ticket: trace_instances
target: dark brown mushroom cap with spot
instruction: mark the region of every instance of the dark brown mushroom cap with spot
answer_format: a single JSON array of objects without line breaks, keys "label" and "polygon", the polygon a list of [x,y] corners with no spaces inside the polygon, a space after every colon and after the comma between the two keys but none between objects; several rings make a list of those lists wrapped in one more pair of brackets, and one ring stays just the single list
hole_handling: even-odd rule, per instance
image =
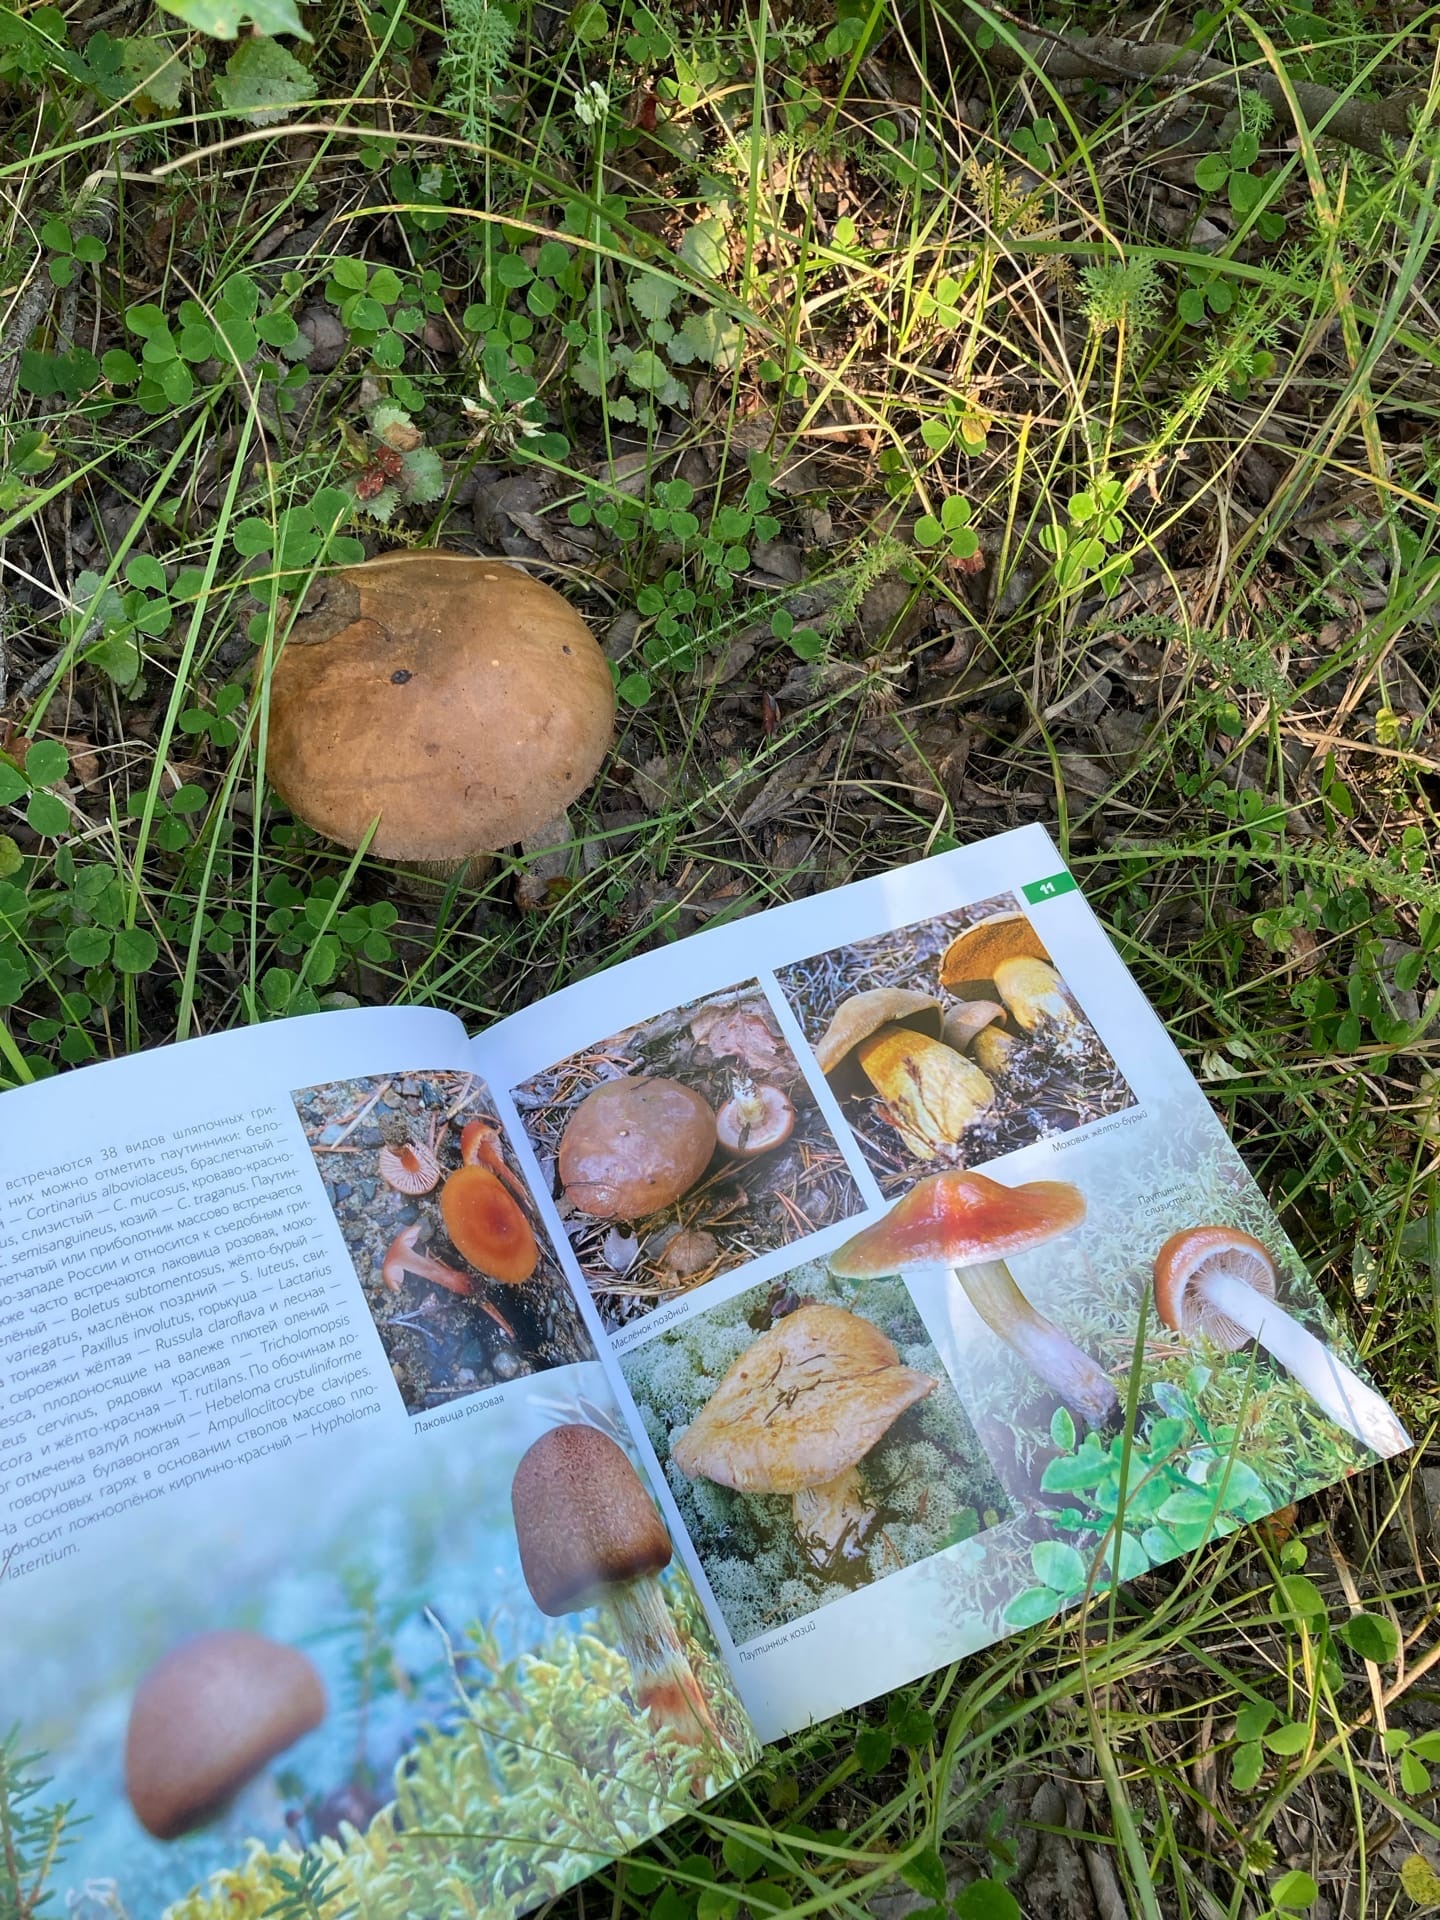
[{"label": "dark brown mushroom cap with spot", "polygon": [[1166,1327],[1189,1337],[1198,1331],[1223,1350],[1236,1351],[1250,1339],[1249,1332],[1206,1300],[1200,1284],[1208,1268],[1221,1271],[1243,1281],[1264,1299],[1276,1299],[1277,1269],[1271,1252],[1262,1242],[1237,1227],[1212,1225],[1181,1230],[1169,1238],[1154,1257],[1154,1289],[1157,1310]]},{"label": "dark brown mushroom cap with spot", "polygon": [[577,1423],[550,1429],[524,1453],[512,1480],[511,1503],[523,1576],[537,1608],[553,1618],[600,1603],[608,1589],[663,1570],[672,1557],[672,1543],[659,1512],[623,1448],[597,1428]]},{"label": "dark brown mushroom cap with spot", "polygon": [[792,1493],[828,1482],[858,1463],[873,1448],[907,1408],[929,1395],[938,1383],[935,1377],[901,1365],[896,1349],[879,1329],[858,1315],[830,1304],[811,1304],[782,1319],[739,1355],[707,1402],[672,1446],[671,1457],[681,1472],[745,1492]]},{"label": "dark brown mushroom cap with spot", "polygon": [[171,1840],[207,1820],[274,1758],[319,1724],[326,1712],[326,1693],[318,1671],[304,1653],[246,1630],[221,1630],[199,1635],[175,1647],[147,1671],[136,1690],[129,1717],[124,1761],[126,1792],[138,1819],[156,1837]]},{"label": "dark brown mushroom cap with spot", "polygon": [[1082,1192],[1070,1183],[1037,1181],[1010,1188],[980,1173],[950,1169],[919,1181],[883,1219],[846,1242],[828,1259],[831,1272],[841,1277],[864,1278],[897,1273],[914,1266],[943,1265],[956,1269],[1005,1259],[1039,1245],[1081,1223],[1087,1207]]},{"label": "dark brown mushroom cap with spot", "polygon": [[967,983],[993,980],[995,966],[1007,959],[1018,957],[1048,960],[1049,954],[1028,918],[1021,912],[1011,911],[987,917],[961,932],[950,943],[941,959],[939,977],[942,987],[953,988]]},{"label": "dark brown mushroom cap with spot", "polygon": [[561,594],[502,562],[437,550],[389,554],[326,580],[322,604],[297,620],[275,664],[271,682],[266,771],[284,802],[312,828],[345,846],[358,847],[376,816],[381,820],[370,849],[378,857],[417,862],[455,862],[520,841],[556,819],[593,779],[611,742],[614,702],[609,666],[588,627]]},{"label": "dark brown mushroom cap with spot", "polygon": [[557,1162],[566,1194],[578,1209],[599,1218],[637,1219],[672,1204],[696,1183],[709,1165],[717,1143],[714,1111],[698,1091],[663,1076],[629,1076],[597,1085],[578,1105],[563,1134]]},{"label": "dark brown mushroom cap with spot", "polygon": [[940,1002],[932,996],[908,989],[876,988],[849,997],[840,1003],[813,1051],[823,1073],[830,1075],[847,1059],[857,1045],[884,1026],[892,1024],[913,1028],[933,1038],[939,1038],[943,1015]]}]

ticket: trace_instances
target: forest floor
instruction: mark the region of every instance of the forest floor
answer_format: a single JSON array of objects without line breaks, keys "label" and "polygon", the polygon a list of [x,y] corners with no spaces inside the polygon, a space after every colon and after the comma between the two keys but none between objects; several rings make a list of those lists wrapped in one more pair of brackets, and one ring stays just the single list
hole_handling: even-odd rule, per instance
[{"label": "forest floor", "polygon": [[[442,1004],[475,1025],[640,949],[1029,821],[1045,823],[1419,1447],[1415,1453],[1068,1617],[774,1750],[746,1788],[566,1901],[564,1910],[714,1920],[735,1911],[1091,1920],[1403,1914],[1440,1904],[1440,1820],[1427,1768],[1440,1724],[1440,1466],[1429,1447],[1440,1408],[1440,875],[1440,525],[1436,9],[1396,0],[1026,20],[977,0],[809,0],[697,10],[660,0],[378,1],[334,8],[251,0],[264,36],[207,39],[242,16],[206,1],[76,0],[0,13],[4,326],[0,354],[0,1084],[237,1023],[348,1002]],[[325,564],[434,543],[518,560],[573,600],[613,661],[620,705],[615,749],[559,846],[507,850],[488,879],[436,889],[321,842],[267,790],[252,667]],[[1355,1612],[1391,1622],[1365,1661],[1336,1638]]]}]

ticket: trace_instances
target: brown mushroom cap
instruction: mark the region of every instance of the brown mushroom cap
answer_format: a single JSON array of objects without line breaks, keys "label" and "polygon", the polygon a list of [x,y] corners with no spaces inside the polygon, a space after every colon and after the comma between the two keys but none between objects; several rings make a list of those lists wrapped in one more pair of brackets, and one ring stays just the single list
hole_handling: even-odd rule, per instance
[{"label": "brown mushroom cap", "polygon": [[245,1630],[223,1630],[200,1635],[172,1649],[144,1674],[132,1702],[125,1747],[125,1789],[140,1823],[157,1838],[172,1839],[203,1823],[274,1758],[319,1724],[326,1712],[326,1694],[319,1673],[304,1653]]},{"label": "brown mushroom cap", "polygon": [[717,1145],[715,1115],[701,1094],[677,1081],[657,1076],[630,1076],[598,1085],[579,1104],[566,1127],[559,1149],[559,1173],[567,1196],[578,1209],[595,1217],[634,1220],[672,1204],[703,1175]]},{"label": "brown mushroom cap", "polygon": [[1244,1280],[1261,1298],[1276,1299],[1277,1269],[1268,1247],[1237,1227],[1212,1225],[1182,1230],[1171,1236],[1160,1249],[1154,1261],[1154,1286],[1157,1311],[1166,1327],[1188,1337],[1199,1331],[1221,1350],[1235,1351],[1247,1343],[1251,1334],[1205,1298],[1202,1290],[1191,1283],[1202,1280],[1209,1267]]},{"label": "brown mushroom cap", "polygon": [[582,619],[559,593],[500,561],[436,551],[392,553],[329,579],[321,606],[297,620],[275,665],[271,682],[267,771],[282,800],[311,827],[348,847],[358,846],[378,814],[371,851],[381,858],[421,862],[457,862],[526,838],[557,816],[588,786],[610,745],[614,703],[609,665]]},{"label": "brown mushroom cap", "polygon": [[523,1577],[537,1607],[552,1618],[597,1604],[609,1589],[662,1570],[671,1561],[672,1544],[660,1514],[625,1451],[601,1430],[584,1424],[569,1424],[549,1430],[522,1456],[512,1481],[511,1502]]},{"label": "brown mushroom cap", "polygon": [[862,1278],[898,1273],[912,1266],[944,1265],[954,1269],[1008,1259],[1080,1224],[1087,1210],[1082,1192],[1068,1183],[1037,1181],[1010,1188],[982,1174],[957,1169],[922,1178],[879,1222],[856,1235],[829,1257],[830,1271],[843,1277]]},{"label": "brown mushroom cap", "polygon": [[1004,1006],[993,1000],[984,999],[971,1001],[961,1000],[946,1012],[940,1036],[945,1044],[960,1052],[969,1051],[977,1037],[994,1023],[1005,1020],[1006,1010]]},{"label": "brown mushroom cap", "polygon": [[681,1472],[748,1493],[794,1493],[832,1480],[866,1456],[905,1410],[934,1391],[936,1378],[903,1366],[893,1345],[876,1327],[856,1314],[832,1305],[811,1304],[787,1316],[740,1354],[700,1412],[672,1445],[671,1457]]},{"label": "brown mushroom cap", "polygon": [[861,1042],[885,1025],[895,1023],[938,1038],[943,1016],[940,1001],[929,995],[908,989],[878,988],[853,995],[840,1003],[814,1049],[817,1062],[826,1075],[832,1074]]},{"label": "brown mushroom cap", "polygon": [[1048,953],[1028,918],[1022,912],[1010,911],[986,917],[952,939],[941,960],[939,977],[942,987],[953,988],[965,983],[993,980],[995,966],[1004,960],[1016,957],[1048,959]]}]

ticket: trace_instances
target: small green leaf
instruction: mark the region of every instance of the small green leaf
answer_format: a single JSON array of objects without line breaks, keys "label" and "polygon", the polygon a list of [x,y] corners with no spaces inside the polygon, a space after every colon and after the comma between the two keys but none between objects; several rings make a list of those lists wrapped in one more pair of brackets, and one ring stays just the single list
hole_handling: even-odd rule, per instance
[{"label": "small green leaf", "polygon": [[1074,1547],[1058,1541],[1048,1540],[1037,1543],[1031,1550],[1032,1566],[1037,1580],[1063,1594],[1077,1593],[1084,1589],[1087,1581],[1087,1569],[1085,1561]]},{"label": "small green leaf", "polygon": [[1319,1889],[1315,1880],[1307,1873],[1298,1870],[1284,1873],[1270,1889],[1271,1902],[1277,1907],[1289,1911],[1300,1911],[1310,1908],[1319,1897]]},{"label": "small green leaf", "polygon": [[1219,155],[1206,155],[1196,162],[1193,175],[1196,186],[1204,193],[1216,193],[1226,182],[1230,169],[1227,161]]},{"label": "small green leaf", "polygon": [[113,962],[120,972],[128,974],[140,974],[150,970],[158,957],[158,945],[153,935],[146,930],[135,928],[122,928],[114,934]]},{"label": "small green leaf", "polygon": [[86,968],[98,967],[108,958],[111,946],[111,936],[105,929],[91,926],[73,927],[66,938],[65,949],[68,958],[77,965]]},{"label": "small green leaf", "polygon": [[1431,1776],[1423,1761],[1411,1750],[1407,1749],[1400,1755],[1400,1778],[1403,1791],[1412,1797],[1428,1794],[1431,1784]]},{"label": "small green leaf", "polygon": [[1302,1753],[1310,1743],[1311,1731],[1308,1723],[1295,1721],[1283,1724],[1264,1736],[1264,1744],[1272,1752],[1284,1758]]},{"label": "small green leaf", "polygon": [[1336,1637],[1362,1657],[1380,1664],[1392,1662],[1397,1658],[1400,1647],[1400,1635],[1394,1623],[1385,1616],[1361,1612],[1336,1627]]},{"label": "small green leaf", "polygon": [[1236,1719],[1236,1737],[1243,1742],[1251,1742],[1259,1740],[1277,1718],[1276,1709],[1267,1701],[1248,1702],[1238,1713]]},{"label": "small green leaf", "polygon": [[38,787],[49,786],[64,778],[69,769],[69,757],[64,748],[55,741],[43,740],[30,745],[25,758],[25,772],[32,785]]},{"label": "small green leaf", "polygon": [[38,792],[32,795],[26,811],[27,824],[38,834],[48,837],[56,837],[67,832],[70,825],[70,818],[64,803],[48,793]]},{"label": "small green leaf", "polygon": [[1258,1742],[1250,1741],[1237,1746],[1233,1754],[1231,1765],[1231,1776],[1234,1787],[1241,1792],[1249,1792],[1257,1784],[1264,1770],[1264,1750]]},{"label": "small green leaf", "polygon": [[1063,1596],[1049,1586],[1038,1586],[1024,1590],[1007,1606],[1004,1617],[1007,1624],[1017,1628],[1035,1626],[1051,1620],[1061,1607]]},{"label": "small green leaf", "polygon": [[952,1911],[956,1920],[1022,1920],[1022,1909],[1012,1894],[1004,1886],[989,1878],[973,1881],[954,1900]]},{"label": "small green leaf", "polygon": [[224,109],[259,124],[270,124],[284,118],[300,102],[314,97],[315,90],[308,70],[285,48],[273,38],[247,37],[227,60],[224,70],[215,76],[215,90]]},{"label": "small green leaf", "polygon": [[303,26],[294,0],[162,0],[166,9],[200,32],[222,39],[235,39],[239,33],[242,20],[249,19],[261,34],[291,34],[306,42],[312,38]]},{"label": "small green leaf", "polygon": [[944,1865],[937,1850],[933,1847],[925,1849],[902,1865],[901,1876],[910,1886],[935,1901],[943,1900],[946,1893],[946,1875]]}]

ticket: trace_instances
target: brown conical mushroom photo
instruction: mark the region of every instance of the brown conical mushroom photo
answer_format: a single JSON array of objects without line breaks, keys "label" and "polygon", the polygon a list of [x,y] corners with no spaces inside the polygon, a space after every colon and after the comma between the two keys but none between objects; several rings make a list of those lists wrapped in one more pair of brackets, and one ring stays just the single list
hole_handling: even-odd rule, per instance
[{"label": "brown conical mushroom photo", "polygon": [[[405,1408],[417,1415],[527,1375],[593,1357],[592,1342],[482,1080],[464,1072],[415,1072],[355,1079],[297,1090],[292,1100]],[[309,1293],[296,1292],[297,1305],[309,1304]]]},{"label": "brown conical mushroom photo", "polygon": [[1135,1096],[1051,960],[1036,925],[1013,895],[1002,895],[777,969],[777,980],[885,1196],[894,1197],[937,1168],[975,1168],[1044,1138],[1073,1130],[1133,1106]]},{"label": "brown conical mushroom photo", "polygon": [[659,1304],[726,1270],[860,1212],[864,1202],[760,983],[747,981],[651,1017],[563,1059],[510,1092],[603,1319],[611,1331],[641,1318]]},{"label": "brown conical mushroom photo", "polygon": [[860,1288],[838,1280],[816,1261],[709,1309],[622,1356],[621,1365],[731,1632],[740,1642],[994,1526],[1008,1511],[1004,1492],[956,1396],[903,1282],[889,1278]]},{"label": "brown conical mushroom photo", "polygon": [[659,1578],[674,1552],[663,1518],[624,1449],[608,1434],[589,1424],[571,1423],[550,1429],[523,1455],[511,1483],[511,1505],[522,1570],[531,1598],[542,1613],[555,1618],[603,1607],[611,1622],[630,1666],[636,1710],[686,1743],[714,1742],[718,1737],[716,1721],[682,1645]]},{"label": "brown conical mushroom photo", "polygon": [[401,550],[325,578],[295,621],[266,680],[257,673],[257,690],[268,698],[267,776],[292,812],[319,833],[347,848],[359,847],[374,827],[371,855],[435,872],[451,871],[551,828],[591,784],[610,746],[615,705],[609,665],[584,621],[561,593],[501,560],[430,550]]}]

